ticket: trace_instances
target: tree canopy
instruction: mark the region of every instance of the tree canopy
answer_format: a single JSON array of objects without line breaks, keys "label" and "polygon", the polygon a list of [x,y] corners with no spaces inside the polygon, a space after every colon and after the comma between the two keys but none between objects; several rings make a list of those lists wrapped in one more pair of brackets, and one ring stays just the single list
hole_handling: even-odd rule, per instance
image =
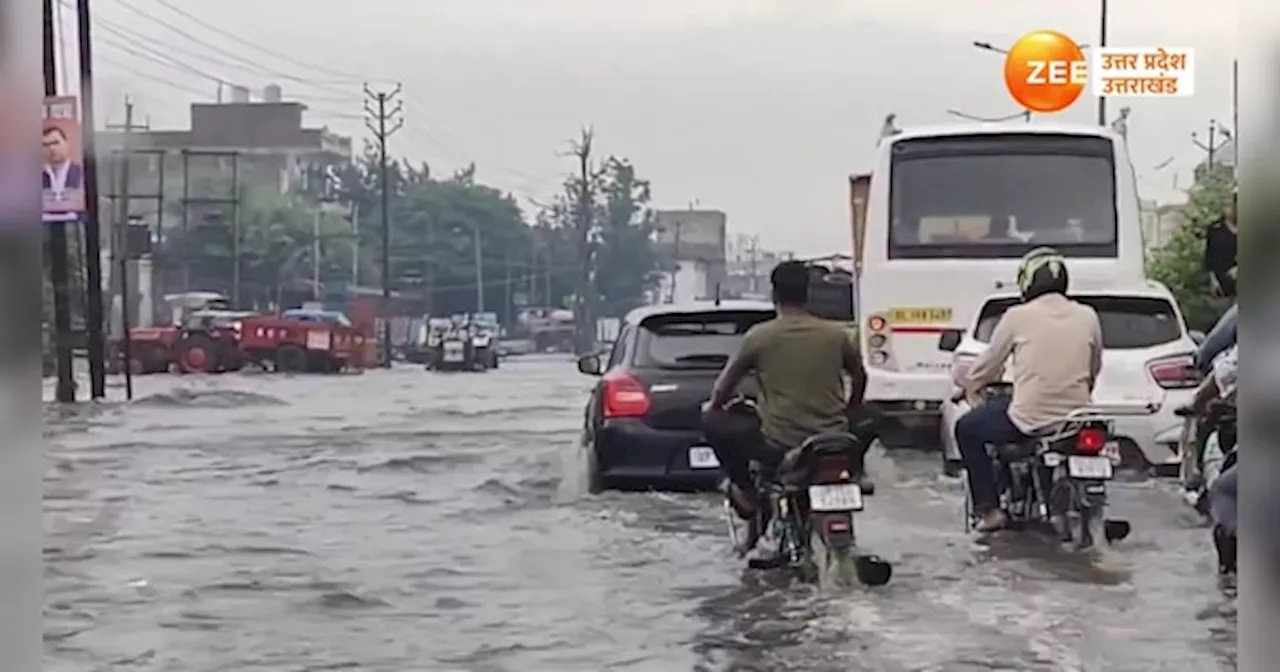
[{"label": "tree canopy", "polygon": [[[526,215],[513,195],[483,183],[475,164],[448,176],[435,176],[428,165],[397,159],[389,161],[387,171],[390,247],[388,272],[391,286],[403,296],[418,298],[423,313],[446,314],[476,310],[482,295],[484,308],[509,318],[519,306],[566,307],[580,290],[580,276],[587,270],[595,315],[617,315],[638,304],[654,281],[653,217],[649,207],[650,185],[625,158],[608,157],[594,167],[586,193],[579,178],[566,178],[564,193]],[[246,183],[241,185],[240,226],[240,302],[249,308],[272,305],[282,289],[311,281],[318,211],[323,200],[335,204],[323,211],[319,219],[320,281],[376,287],[382,284],[382,173],[377,149],[368,143],[354,161],[302,193],[283,195]],[[174,260],[186,256],[192,289],[212,289],[230,293],[234,252],[229,210],[191,213],[186,236],[171,231],[162,244],[162,252]],[[579,245],[581,194],[589,193],[589,245]],[[181,286],[182,263],[166,263],[169,287]]]},{"label": "tree canopy", "polygon": [[1184,210],[1185,220],[1164,245],[1155,251],[1148,260],[1147,269],[1150,277],[1166,285],[1175,295],[1190,328],[1204,330],[1210,329],[1221,313],[1222,305],[1211,298],[1207,274],[1204,267],[1205,235],[1210,225],[1221,218],[1228,209],[1235,189],[1235,181],[1230,168],[1220,167],[1213,169],[1200,171],[1194,184],[1188,192],[1188,202]]}]

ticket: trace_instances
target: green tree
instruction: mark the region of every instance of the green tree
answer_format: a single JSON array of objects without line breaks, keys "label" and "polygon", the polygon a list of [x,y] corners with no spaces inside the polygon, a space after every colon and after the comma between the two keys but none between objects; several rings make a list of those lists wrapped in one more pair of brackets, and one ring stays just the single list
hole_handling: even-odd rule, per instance
[{"label": "green tree", "polygon": [[619,317],[643,302],[645,292],[653,288],[657,281],[658,258],[653,241],[655,226],[654,214],[649,207],[651,192],[649,181],[638,178],[634,168],[628,160],[611,157],[606,162],[600,181],[601,198],[598,231],[599,243],[595,253],[595,281],[601,315]]},{"label": "green tree", "polygon": [[1209,225],[1221,218],[1230,204],[1236,184],[1230,168],[1220,167],[1215,169],[1198,171],[1196,183],[1189,190],[1184,222],[1164,245],[1153,253],[1148,261],[1147,270],[1150,277],[1166,285],[1173,292],[1181,307],[1190,328],[1204,330],[1211,328],[1221,312],[1221,306],[1211,299],[1207,273],[1204,267],[1205,236]]}]

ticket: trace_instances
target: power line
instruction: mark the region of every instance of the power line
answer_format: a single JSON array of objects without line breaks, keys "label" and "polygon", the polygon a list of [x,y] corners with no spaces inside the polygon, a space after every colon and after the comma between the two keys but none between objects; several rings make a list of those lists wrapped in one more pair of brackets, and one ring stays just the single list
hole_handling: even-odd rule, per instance
[{"label": "power line", "polygon": [[129,73],[140,78],[178,90],[180,90],[203,97],[214,97],[208,92],[202,92],[198,90],[162,77],[140,71],[130,66],[110,58],[96,54],[95,59],[100,60],[118,69]]},{"label": "power line", "polygon": [[337,77],[344,83],[357,83],[368,79],[360,76],[310,64],[282,53],[276,52],[219,27],[185,10],[174,5],[167,0],[154,0],[159,4],[167,8],[173,12],[210,31],[224,36],[240,44],[259,52],[310,70]]},{"label": "power line", "polygon": [[335,91],[341,91],[322,82],[311,80],[265,67],[261,64],[234,52],[201,39],[190,32],[174,24],[157,17],[139,8],[127,0],[115,0],[116,4],[162,27],[205,47],[243,63],[252,68],[259,70],[267,75],[294,82]]}]

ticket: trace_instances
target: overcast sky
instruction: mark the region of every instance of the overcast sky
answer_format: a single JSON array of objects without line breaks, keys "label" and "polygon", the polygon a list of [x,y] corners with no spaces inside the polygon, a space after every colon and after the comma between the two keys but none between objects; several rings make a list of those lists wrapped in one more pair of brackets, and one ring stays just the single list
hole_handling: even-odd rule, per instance
[{"label": "overcast sky", "polygon": [[[548,197],[572,162],[556,155],[585,123],[595,127],[600,152],[627,156],[652,183],[657,205],[682,208],[692,202],[725,210],[733,232],[759,235],[763,246],[812,254],[849,251],[846,175],[867,170],[884,114],[896,111],[900,126],[947,122],[947,107],[986,117],[1017,112],[1002,83],[1002,57],[970,46],[975,39],[1006,46],[1031,29],[1058,29],[1083,43],[1097,43],[1098,3],[987,0],[868,3],[855,0],[435,0],[95,0],[100,115],[118,123],[125,93],[131,94],[155,127],[183,127],[192,100],[211,100],[218,86],[208,78],[155,63],[145,49],[158,50],[207,74],[258,88],[272,80],[316,110],[314,122],[361,137],[359,86],[333,72],[404,85],[406,128],[392,140],[392,152],[428,161],[443,173],[476,160],[480,177],[525,199]],[[1192,47],[1196,50],[1196,94],[1193,98],[1110,104],[1131,104],[1130,143],[1145,196],[1168,200],[1189,181],[1190,169],[1204,155],[1189,138],[1214,118],[1231,122],[1231,64],[1237,50],[1236,0],[1207,4],[1190,0],[1111,2],[1111,45]],[[273,57],[190,20],[174,7],[294,61]],[[1096,117],[1096,105],[1089,99],[1059,117],[1088,124]],[[278,74],[269,76],[237,57]],[[1152,168],[1173,157],[1162,172]]]}]

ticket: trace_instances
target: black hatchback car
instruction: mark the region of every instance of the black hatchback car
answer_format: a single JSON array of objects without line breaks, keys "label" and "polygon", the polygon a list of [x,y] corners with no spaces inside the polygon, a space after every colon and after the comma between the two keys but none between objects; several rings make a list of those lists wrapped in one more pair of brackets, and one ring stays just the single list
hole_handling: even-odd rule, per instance
[{"label": "black hatchback car", "polygon": [[578,359],[578,368],[581,373],[600,377],[585,408],[583,444],[588,452],[592,490],[615,488],[698,489],[714,487],[719,477],[719,465],[702,432],[701,405],[709,399],[714,381],[751,326],[775,317],[773,304],[759,301],[728,300],[647,306],[632,311],[624,319],[611,351]]}]

